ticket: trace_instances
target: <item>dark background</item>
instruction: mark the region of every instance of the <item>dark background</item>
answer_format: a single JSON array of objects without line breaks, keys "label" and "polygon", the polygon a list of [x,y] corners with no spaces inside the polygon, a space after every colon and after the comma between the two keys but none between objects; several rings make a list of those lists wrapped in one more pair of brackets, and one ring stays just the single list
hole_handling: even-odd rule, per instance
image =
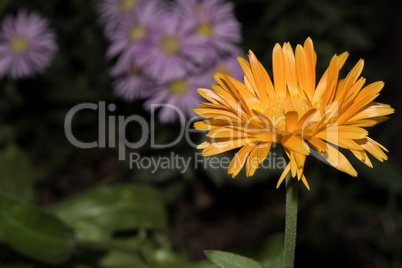
[{"label": "dark background", "polygon": [[[70,197],[98,187],[108,188],[118,184],[146,185],[162,193],[167,215],[167,227],[162,233],[171,257],[193,261],[204,259],[203,249],[235,250],[248,247],[249,256],[257,259],[265,241],[284,230],[285,188],[274,188],[281,171],[258,171],[256,176],[246,179],[243,173],[235,179],[226,174],[226,170],[192,170],[184,174],[165,170],[152,175],[149,171],[129,169],[128,163],[118,161],[116,149],[98,149],[82,150],[70,145],[64,134],[64,118],[69,109],[80,103],[105,101],[117,105],[116,116],[138,114],[150,119],[149,115],[141,109],[142,102],[127,103],[115,97],[108,71],[112,63],[105,59],[107,44],[97,19],[96,9],[97,1],[1,0],[0,5],[0,16],[20,9],[35,10],[49,18],[56,33],[60,49],[51,67],[43,74],[34,79],[18,80],[7,78],[0,79],[0,144],[2,151],[0,158],[0,187],[4,191],[18,196],[24,188],[31,203],[41,209],[46,209]],[[386,84],[377,101],[390,104],[396,111],[388,121],[369,130],[370,136],[389,149],[389,160],[382,163],[371,157],[375,169],[370,169],[345,152],[360,175],[356,179],[337,171],[311,157],[306,163],[305,173],[312,191],[301,187],[296,263],[295,267],[402,267],[402,237],[401,182],[402,144],[400,137],[402,128],[399,116],[401,105],[402,19],[398,17],[402,9],[401,1],[322,1],[316,0],[298,1],[234,0],[236,16],[242,25],[244,52],[251,48],[271,74],[271,54],[275,43],[291,42],[292,46],[302,44],[309,35],[313,40],[318,57],[317,78],[321,76],[333,55],[347,51],[351,54],[342,70],[343,77],[361,57],[366,61],[363,75],[369,83],[381,80]],[[58,265],[68,267],[98,267],[96,263],[108,253],[109,248],[78,247],[67,260]],[[80,139],[90,141],[96,139],[98,134],[98,114],[89,111],[81,113],[74,121],[74,132]],[[3,252],[0,256],[0,265],[26,264],[22,267],[45,267],[42,262],[11,249],[6,242],[1,242]],[[179,126],[157,125],[159,139],[173,138]],[[194,154],[195,150],[184,142],[171,149],[178,154]],[[171,153],[144,147],[138,152],[147,156],[157,156]],[[113,237],[131,237],[132,232],[113,233]],[[130,127],[127,134],[138,135],[136,127]],[[202,136],[194,134],[193,138],[203,140]],[[156,234],[151,228],[147,233]]]}]

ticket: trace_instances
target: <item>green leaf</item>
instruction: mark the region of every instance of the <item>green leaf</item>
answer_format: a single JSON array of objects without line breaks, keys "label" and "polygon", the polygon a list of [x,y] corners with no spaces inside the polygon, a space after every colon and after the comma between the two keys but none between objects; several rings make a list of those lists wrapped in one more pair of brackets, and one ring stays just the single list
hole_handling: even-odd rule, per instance
[{"label": "green leaf", "polygon": [[166,264],[161,267],[165,268],[216,268],[216,265],[211,262],[212,261],[207,260],[205,261],[203,261],[195,263],[180,263]]},{"label": "green leaf", "polygon": [[282,254],[284,241],[284,237],[283,233],[275,233],[265,238],[259,242],[249,247],[240,249],[234,253],[251,258],[258,261],[266,268],[275,268],[280,266],[282,262]]},{"label": "green leaf", "polygon": [[13,144],[9,144],[5,148],[0,149],[0,189],[4,192],[9,193],[25,201],[31,202],[33,198],[33,173],[31,165],[29,159],[26,154]]},{"label": "green leaf", "polygon": [[263,268],[263,266],[259,263],[251,259],[238,255],[231,253],[219,251],[204,251],[204,252],[209,259],[217,265],[222,268],[245,268],[243,267],[252,268]]},{"label": "green leaf", "polygon": [[139,268],[145,268],[149,267],[145,265],[138,256],[132,256],[116,251],[112,251],[102,259],[100,264],[102,268],[134,268],[132,267]]},{"label": "green leaf", "polygon": [[111,236],[110,233],[106,229],[99,225],[93,222],[89,221],[81,220],[83,221],[79,221],[72,223],[71,222],[71,226],[75,231],[75,235],[77,240],[86,241],[104,241],[109,240]]},{"label": "green leaf", "polygon": [[[95,189],[68,199],[52,207],[48,210],[83,234],[84,230],[80,226],[79,222],[90,223],[97,224],[107,231],[112,232],[120,230],[130,230],[143,228],[166,229],[166,217],[163,199],[158,191],[149,187],[130,185],[121,185],[113,187]],[[87,229],[83,223],[84,228]]]},{"label": "green leaf", "polygon": [[4,241],[12,248],[22,254],[41,261],[53,264],[57,264],[62,262],[70,256],[75,246],[75,242],[70,230],[58,220],[54,217],[32,207],[26,205],[0,192],[0,228],[3,234]]}]

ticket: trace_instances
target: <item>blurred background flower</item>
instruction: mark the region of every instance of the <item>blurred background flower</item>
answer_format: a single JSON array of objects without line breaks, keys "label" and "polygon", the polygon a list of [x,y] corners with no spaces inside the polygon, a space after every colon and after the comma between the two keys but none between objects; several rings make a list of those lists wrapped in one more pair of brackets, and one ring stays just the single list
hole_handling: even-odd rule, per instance
[{"label": "blurred background flower", "polygon": [[[233,180],[225,168],[213,168],[217,159],[197,156],[195,146],[206,140],[204,135],[191,129],[187,139],[179,139],[176,145],[168,149],[155,149],[151,144],[167,144],[180,136],[181,120],[174,114],[157,109],[155,125],[148,141],[138,149],[127,149],[126,153],[146,165],[150,159],[192,159],[187,169],[157,168],[151,163],[147,169],[139,169],[128,160],[118,161],[117,137],[120,133],[117,127],[118,119],[138,115],[150,124],[152,116],[146,108],[159,102],[182,103],[181,109],[186,116],[197,87],[210,88],[212,73],[219,69],[240,80],[244,76],[236,62],[236,57],[251,49],[268,70],[272,60],[272,48],[275,43],[301,43],[310,35],[317,53],[317,77],[321,76],[333,55],[348,51],[350,56],[343,69],[349,71],[360,58],[366,59],[363,74],[369,84],[377,80],[386,82],[378,101],[391,104],[397,114],[378,128],[370,129],[370,136],[389,149],[389,160],[383,163],[372,161],[373,169],[369,169],[357,159],[350,161],[360,175],[357,180],[307,158],[305,172],[312,190],[301,189],[300,198],[300,223],[296,267],[400,267],[402,262],[401,171],[402,154],[401,125],[398,118],[401,105],[402,20],[399,15],[402,10],[402,2],[391,0],[377,1],[311,0],[307,1],[285,0],[277,1],[255,0],[196,1],[158,0],[162,11],[173,14],[157,23],[146,20],[153,17],[137,13],[148,5],[149,0],[90,0],[86,1],[36,0],[0,0],[0,20],[2,24],[9,16],[14,22],[22,10],[26,10],[26,18],[37,13],[48,22],[44,32],[53,32],[52,38],[40,38],[44,41],[57,38],[58,53],[43,52],[43,57],[52,59],[45,70],[34,69],[37,75],[26,80],[11,76],[9,68],[0,78],[0,247],[0,267],[100,267],[104,268],[139,267],[208,267],[203,250],[218,249],[241,253],[262,262],[264,267],[275,266],[275,259],[280,252],[284,219],[284,189],[275,190],[275,182],[283,170],[279,165],[282,154],[274,145],[265,162],[265,170],[258,170],[252,178],[247,179],[243,171]],[[187,42],[174,56],[182,67],[177,71],[154,66],[169,66],[159,55],[157,65],[150,62],[156,51],[161,54],[161,38],[166,32]],[[123,28],[133,22],[158,28],[141,54],[128,43]],[[79,141],[105,143],[103,148],[84,149],[76,148],[66,139],[65,122],[67,113],[79,104],[97,105],[97,110],[81,109],[72,120],[72,133]],[[127,123],[124,135],[133,142],[141,140],[144,130],[135,122]],[[2,39],[1,66],[10,58]],[[218,158],[230,162],[235,152],[229,152]],[[108,51],[118,43],[124,44],[107,58]],[[231,29],[227,34],[217,31],[211,40],[212,29]],[[179,95],[171,93],[169,85],[179,92],[181,88],[185,93]],[[134,30],[134,37],[142,36],[141,27]],[[177,43],[164,41],[172,51]],[[209,22],[199,27],[202,18]],[[351,160],[354,154],[344,153]],[[175,80],[186,83],[170,84]],[[347,75],[341,71],[340,79]],[[205,14],[200,17],[188,14]],[[222,21],[218,14],[228,19]]]},{"label": "blurred background flower", "polygon": [[[145,104],[145,109],[151,111],[151,104],[162,104],[177,105],[179,112],[163,107],[158,118],[163,123],[185,122],[192,114],[191,109],[198,105],[199,100],[195,92],[198,87],[211,84],[211,80],[205,75],[217,70],[232,73],[237,77],[242,78],[241,70],[236,61],[236,57],[243,54],[237,45],[241,40],[240,24],[235,18],[233,4],[221,0],[185,1],[179,1],[175,2],[151,0],[142,2],[114,1],[103,1],[99,9],[100,19],[104,26],[104,32],[110,43],[107,53],[108,58],[118,57],[117,61],[111,72],[113,77],[118,77],[115,86],[116,94],[129,102],[134,100],[145,99],[144,90],[151,92],[150,97]],[[181,122],[178,113],[185,116]],[[151,85],[157,85],[153,90]]]},{"label": "blurred background flower", "polygon": [[54,32],[49,27],[49,22],[43,17],[35,12],[29,13],[24,10],[20,10],[15,16],[9,15],[5,16],[1,22],[0,37],[0,76],[8,75],[14,78],[24,78],[31,77],[41,72],[50,65],[54,55],[57,50],[57,46]]}]

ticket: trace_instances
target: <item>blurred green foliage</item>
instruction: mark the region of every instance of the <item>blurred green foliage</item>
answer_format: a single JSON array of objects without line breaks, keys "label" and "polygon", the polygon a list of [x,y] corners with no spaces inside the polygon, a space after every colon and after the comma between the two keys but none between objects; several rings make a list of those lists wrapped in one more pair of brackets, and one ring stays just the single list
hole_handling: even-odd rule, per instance
[{"label": "blurred green foliage", "polygon": [[[116,149],[81,150],[70,144],[64,135],[64,118],[68,111],[78,103],[103,101],[115,103],[118,109],[112,115],[140,114],[149,120],[149,115],[143,112],[140,103],[125,103],[115,98],[108,70],[112,64],[105,59],[107,43],[97,22],[96,10],[97,0],[84,1],[2,0],[0,4],[0,18],[21,8],[38,11],[49,19],[57,34],[60,48],[51,68],[35,79],[16,81],[5,78],[0,81],[0,266],[9,268],[50,267],[98,267],[107,268],[142,267],[207,268],[216,266],[210,261],[190,262],[188,256],[198,256],[196,244],[202,242],[191,239],[197,235],[186,233],[176,236],[174,230],[187,228],[188,222],[181,223],[174,219],[183,207],[190,206],[192,210],[184,219],[193,218],[192,224],[200,228],[197,232],[204,234],[215,225],[222,229],[208,238],[215,247],[229,222],[265,222],[252,239],[245,233],[228,230],[237,240],[230,240],[220,248],[202,248],[232,251],[256,260],[265,267],[276,267],[280,253],[282,237],[275,234],[283,229],[284,191],[274,189],[280,171],[257,171],[256,176],[247,179],[243,173],[233,181],[226,171],[206,168],[190,169],[183,173],[177,170],[130,170],[128,162],[118,161]],[[402,238],[401,183],[400,123],[396,114],[391,120],[370,131],[371,135],[391,150],[389,162],[381,163],[375,162],[372,170],[357,161],[352,162],[359,172],[359,179],[349,178],[313,158],[307,161],[306,175],[312,191],[302,190],[299,216],[300,222],[296,261],[296,267],[401,267]],[[234,0],[237,16],[243,26],[244,50],[252,49],[267,68],[271,70],[271,55],[274,44],[290,41],[293,46],[311,35],[318,55],[317,77],[324,71],[333,54],[350,51],[350,59],[343,69],[348,70],[361,57],[367,62],[363,75],[371,82],[382,79],[387,83],[379,100],[398,108],[402,96],[399,89],[398,62],[401,56],[395,41],[401,28],[396,18],[400,8],[396,1],[328,1],[318,0],[298,1]],[[83,112],[73,121],[73,131],[80,140],[92,141],[98,138],[98,113]],[[156,140],[160,142],[175,139],[179,126],[156,125]],[[148,144],[135,152],[143,156],[169,156],[170,151],[153,149]],[[174,153],[184,157],[194,155],[195,150],[184,141],[173,147]],[[197,209],[197,197],[201,192],[199,184],[212,201]],[[133,127],[126,131],[134,140],[140,133]],[[218,265],[223,257],[208,253],[209,257]],[[205,138],[193,133],[191,137],[197,144]],[[251,232],[253,228],[245,225],[243,229]]]}]

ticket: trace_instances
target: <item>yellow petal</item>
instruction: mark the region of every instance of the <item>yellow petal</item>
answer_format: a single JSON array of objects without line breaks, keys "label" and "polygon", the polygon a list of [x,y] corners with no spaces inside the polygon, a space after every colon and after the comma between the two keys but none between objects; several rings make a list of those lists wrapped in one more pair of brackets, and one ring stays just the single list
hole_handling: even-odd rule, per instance
[{"label": "yellow petal", "polygon": [[289,112],[290,111],[294,111],[294,107],[291,101],[287,98],[282,102],[283,106],[283,109],[285,114]]},{"label": "yellow petal", "polygon": [[364,119],[376,117],[385,116],[394,113],[395,110],[388,105],[384,104],[378,103],[373,102],[357,113],[347,121],[346,122],[350,121],[354,121]]},{"label": "yellow petal", "polygon": [[249,62],[243,58],[241,57],[237,57],[238,61],[245,74],[245,75],[247,78],[252,87],[255,89],[257,88],[257,85],[254,79],[254,78],[251,67]]},{"label": "yellow petal", "polygon": [[192,110],[197,114],[205,118],[211,118],[223,120],[230,121],[234,123],[241,121],[240,116],[232,112],[220,109],[202,108],[196,108]]},{"label": "yellow petal", "polygon": [[295,153],[293,153],[293,158],[296,163],[297,167],[297,176],[299,181],[302,178],[303,174],[304,166],[306,158],[306,156],[301,154]]},{"label": "yellow petal", "polygon": [[214,141],[209,140],[205,143],[204,143],[197,148],[202,149],[203,149],[203,156],[210,156],[222,153],[243,146],[248,143],[248,139],[238,139],[234,140],[224,139],[221,140],[217,139]]},{"label": "yellow petal", "polygon": [[303,141],[301,137],[292,135],[289,135],[282,137],[281,142],[282,145],[290,151],[296,152],[304,155],[308,155],[309,153],[309,146],[305,143]]},{"label": "yellow petal", "polygon": [[387,150],[384,147],[375,141],[368,137],[366,139],[357,141],[358,143],[359,144],[368,152],[381,162],[388,159],[388,158],[384,152],[383,150]]},{"label": "yellow petal", "polygon": [[258,144],[258,147],[254,148],[250,154],[247,161],[246,168],[247,177],[249,177],[253,176],[255,172],[258,167],[265,159],[268,155],[271,147],[271,143],[268,143],[264,144]]},{"label": "yellow petal", "polygon": [[334,142],[336,143],[332,143],[338,145],[339,147],[351,150],[361,150],[363,149],[356,141],[348,139],[340,139],[336,141]]},{"label": "yellow petal", "polygon": [[313,149],[321,154],[325,153],[327,148],[327,143],[318,138],[313,136],[308,136],[310,137],[306,137],[307,142],[312,145]]},{"label": "yellow petal", "polygon": [[332,59],[329,66],[328,71],[327,79],[326,88],[321,101],[320,106],[321,113],[323,113],[327,105],[329,105],[332,101],[335,95],[335,92],[337,87],[339,71],[339,60],[336,54]]},{"label": "yellow petal", "polygon": [[298,96],[298,85],[296,71],[295,57],[291,46],[288,42],[283,45],[283,55],[285,67],[285,74],[289,92],[291,96]]},{"label": "yellow petal", "polygon": [[281,99],[286,97],[286,82],[285,67],[283,55],[281,46],[278,44],[276,44],[273,50],[273,75],[275,88],[276,96]]},{"label": "yellow petal", "polygon": [[302,116],[298,122],[296,127],[297,129],[301,129],[305,130],[310,124],[310,118],[311,120],[317,111],[316,109],[311,109]]},{"label": "yellow petal", "polygon": [[286,127],[287,131],[292,132],[295,130],[298,123],[298,113],[295,111],[291,111],[286,113],[286,119],[285,117]]},{"label": "yellow petal", "polygon": [[353,101],[353,103],[346,109],[345,110],[339,118],[339,122],[345,122],[351,118],[355,116],[356,112],[357,113],[367,105],[371,103],[379,94],[385,83],[381,82],[376,82],[367,86],[360,91]]},{"label": "yellow petal", "polygon": [[[320,102],[323,96],[326,91],[327,82],[328,78],[329,67],[328,67],[318,84],[314,95],[313,102],[314,105]],[[338,71],[340,70],[346,61],[346,58],[347,60],[349,54],[346,52],[345,52],[338,56],[337,55],[338,63]]]},{"label": "yellow petal", "polygon": [[277,190],[285,178],[288,173],[289,173],[290,169],[290,163],[288,163],[288,164],[281,175],[277,183],[276,189],[277,187]]},{"label": "yellow petal", "polygon": [[210,121],[208,120],[202,120],[204,121],[195,122],[193,126],[194,126],[195,129],[200,130],[210,130],[212,129],[212,125]]},{"label": "yellow petal", "polygon": [[345,79],[342,85],[342,87],[337,90],[335,98],[336,100],[340,100],[341,104],[343,102],[346,96],[348,91],[352,85],[356,82],[360,75],[363,69],[364,63],[364,62],[361,58],[356,65],[354,67],[348,74]]},{"label": "yellow petal", "polygon": [[354,177],[357,177],[357,173],[356,171],[350,163],[345,156],[332,146],[329,144],[327,144],[327,149],[325,153],[321,154],[327,162],[337,169],[350,175]]},{"label": "yellow petal", "polygon": [[273,134],[269,132],[262,132],[260,133],[254,133],[251,135],[250,136],[250,140],[255,143],[262,142],[278,142],[276,135]]},{"label": "yellow petal", "polygon": [[309,184],[308,183],[304,175],[303,174],[302,181],[308,190],[310,190]]},{"label": "yellow petal", "polygon": [[364,129],[359,127],[344,125],[339,125],[335,124],[333,125],[328,127],[324,130],[316,134],[315,136],[333,143],[333,141],[335,141],[339,139],[360,139],[365,138],[368,134],[367,130]]},{"label": "yellow petal", "polygon": [[254,148],[255,147],[248,145],[246,145],[242,147],[232,160],[229,166],[228,172],[230,175],[231,173],[233,178],[238,175],[245,163],[249,154]]},{"label": "yellow petal", "polygon": [[351,150],[351,151],[355,156],[355,157],[368,166],[368,167],[373,168],[373,166],[367,154],[364,150]]},{"label": "yellow petal", "polygon": [[261,102],[265,103],[268,101],[268,97],[266,89],[267,87],[265,78],[263,73],[261,64],[260,63],[257,59],[253,52],[250,49],[249,53],[249,57],[251,68],[257,88],[256,87],[256,92],[260,98]]},{"label": "yellow petal", "polygon": [[266,91],[271,99],[275,98],[275,90],[273,84],[269,75],[266,70],[260,62],[260,67],[262,71],[262,75],[263,75],[265,81]]},{"label": "yellow petal", "polygon": [[238,129],[238,130],[231,128],[215,128],[209,132],[206,136],[212,138],[222,138],[237,139],[241,138],[248,139],[250,135],[246,130],[242,129]]},{"label": "yellow petal", "polygon": [[316,79],[315,69],[316,65],[316,52],[315,54],[313,43],[310,37],[308,37],[305,42],[304,45],[304,49],[306,62],[307,74],[306,76],[307,78],[305,91],[307,95],[309,100],[312,100],[314,96],[315,85]]}]

